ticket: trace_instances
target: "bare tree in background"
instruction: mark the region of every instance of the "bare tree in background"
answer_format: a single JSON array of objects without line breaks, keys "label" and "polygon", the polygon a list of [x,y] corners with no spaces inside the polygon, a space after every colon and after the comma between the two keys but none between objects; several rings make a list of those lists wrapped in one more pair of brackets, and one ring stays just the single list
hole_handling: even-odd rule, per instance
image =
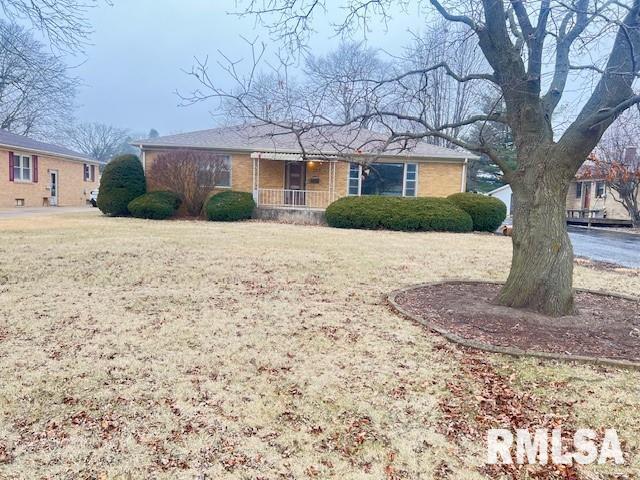
[{"label": "bare tree in background", "polygon": [[[478,43],[487,70],[460,75],[445,61],[414,70],[407,69],[382,80],[373,80],[371,90],[376,96],[376,107],[365,117],[356,117],[347,122],[332,121],[316,109],[309,99],[288,109],[294,113],[285,121],[245,108],[247,95],[251,95],[252,72],[260,71],[254,62],[245,74],[238,63],[226,67],[235,85],[231,89],[221,88],[201,65],[194,67],[202,88],[192,96],[192,101],[216,99],[233,100],[254,123],[264,123],[288,130],[301,139],[306,131],[324,129],[328,126],[356,126],[371,117],[392,142],[436,137],[487,156],[500,167],[515,196],[512,263],[509,276],[497,299],[501,305],[534,310],[555,316],[574,312],[573,269],[573,252],[566,228],[566,197],[570,183],[579,168],[617,116],[640,101],[633,88],[640,66],[640,0],[621,0],[610,2],[595,0],[534,0],[526,3],[521,0],[430,0],[433,13],[460,27]],[[476,112],[454,123],[434,124],[411,108],[415,103],[415,92],[406,87],[407,79],[440,69],[460,84],[477,82],[482,89],[498,89],[505,104],[505,111]],[[253,16],[265,25],[273,36],[292,49],[307,46],[314,18],[327,11],[329,0],[246,0],[242,14]],[[449,129],[493,122],[508,124],[513,136],[518,166],[514,168],[489,144],[466,142],[447,133]],[[349,0],[344,3],[343,16],[336,26],[338,32],[365,26],[374,16],[387,18],[398,9],[414,4],[420,0]],[[571,117],[563,130],[557,129],[558,119],[554,118],[569,81],[575,82],[589,74],[594,81],[581,83],[587,99],[567,112]],[[384,93],[402,92],[400,101]],[[594,59],[591,52],[605,52]]]},{"label": "bare tree in background", "polygon": [[[55,47],[67,50],[80,50],[85,44],[92,31],[87,15],[90,9],[100,4],[101,0],[0,0],[0,7],[6,18],[12,22],[19,20],[27,20],[45,35]],[[104,0],[104,4],[111,4],[110,0]]]},{"label": "bare tree in background", "polygon": [[638,155],[638,143],[640,139],[640,113],[635,109],[630,109],[622,114],[605,134],[597,148],[592,164],[586,170],[585,176],[604,181],[608,188],[613,191],[613,199],[624,207],[630,216],[634,227],[640,227],[640,159]]},{"label": "bare tree in background", "polygon": [[[407,71],[414,71],[423,73],[406,76],[403,82],[399,82],[401,109],[423,119],[424,123],[431,125],[450,125],[441,131],[446,135],[425,137],[427,142],[452,148],[455,144],[446,137],[461,138],[465,128],[461,122],[477,109],[481,96],[480,87],[477,82],[459,82],[443,68],[429,68],[435,65],[447,64],[453,73],[460,78],[482,71],[487,68],[478,46],[462,27],[440,19],[423,34],[414,37],[412,44],[407,48],[404,56],[406,60],[398,67],[398,74],[402,75]],[[406,122],[405,128],[417,128],[418,133],[423,128],[413,122]]]},{"label": "bare tree in background", "polygon": [[67,144],[71,147],[91,157],[106,163],[116,155],[124,153],[123,148],[127,143],[130,138],[128,130],[101,123],[93,122],[95,123],[81,123],[70,128],[66,133]]},{"label": "bare tree in background", "polygon": [[153,190],[167,190],[179,195],[188,213],[193,216],[199,216],[208,197],[219,182],[221,175],[228,175],[229,167],[227,157],[206,152],[190,150],[178,150],[158,155],[149,168],[147,173],[148,189]]},{"label": "bare tree in background", "polygon": [[384,78],[386,66],[379,58],[376,51],[371,48],[367,48],[364,44],[351,41],[342,43],[334,50],[324,56],[308,56],[305,63],[306,80],[309,84],[310,95],[324,99],[325,104],[321,107],[324,114],[340,122],[347,122],[356,117],[367,118],[373,107],[373,103],[371,88],[373,79],[380,79]]},{"label": "bare tree in background", "polygon": [[58,57],[47,51],[43,45],[35,39],[31,33],[20,26],[0,20],[0,128],[17,134],[50,139],[55,138],[60,130],[69,123],[73,112],[75,93],[79,81],[69,76],[67,67]]}]

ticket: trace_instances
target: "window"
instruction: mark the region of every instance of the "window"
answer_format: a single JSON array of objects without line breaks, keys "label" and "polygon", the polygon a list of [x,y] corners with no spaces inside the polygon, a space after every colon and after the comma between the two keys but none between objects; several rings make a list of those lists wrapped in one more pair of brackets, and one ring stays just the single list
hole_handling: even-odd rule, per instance
[{"label": "window", "polygon": [[576,185],[576,192],[575,194],[576,198],[581,198],[582,196],[582,182],[577,182]]},{"label": "window", "polygon": [[361,195],[402,196],[404,183],[404,163],[373,163],[363,168],[361,186]]},{"label": "window", "polygon": [[84,164],[84,181],[88,181],[91,182],[95,181],[95,165]]},{"label": "window", "polygon": [[32,164],[30,156],[18,154],[13,154],[13,172],[15,181],[19,181],[30,182],[32,179]]},{"label": "window", "polygon": [[351,163],[350,165],[348,181],[348,195],[360,195],[360,171],[361,169],[359,164],[355,163]]},{"label": "window", "polygon": [[605,194],[605,182],[603,181],[599,181],[597,182],[596,183],[596,198],[604,198]]},{"label": "window", "polygon": [[364,166],[354,163],[350,164],[348,183],[348,195],[355,195],[412,196],[417,195],[417,164],[391,163],[374,163]]},{"label": "window", "polygon": [[201,186],[219,187],[231,187],[231,157],[227,155],[211,155],[206,161],[200,162],[198,174],[199,182]]},{"label": "window", "polygon": [[404,196],[412,197],[416,196],[417,174],[417,164],[405,164],[405,179]]}]

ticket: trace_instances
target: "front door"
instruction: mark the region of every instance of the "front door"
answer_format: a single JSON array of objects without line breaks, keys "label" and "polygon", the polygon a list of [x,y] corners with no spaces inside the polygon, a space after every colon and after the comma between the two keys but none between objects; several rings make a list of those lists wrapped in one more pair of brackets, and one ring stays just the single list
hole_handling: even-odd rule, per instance
[{"label": "front door", "polygon": [[287,162],[285,169],[285,203],[288,205],[305,205],[306,203],[305,193],[306,169],[306,162]]},{"label": "front door", "polygon": [[58,175],[58,171],[50,171],[50,193],[49,204],[52,206],[58,206],[58,186],[59,180]]},{"label": "front door", "polygon": [[591,208],[590,207],[591,187],[591,183],[589,182],[584,182],[583,185],[584,194],[583,199],[583,203],[582,208],[586,210]]}]

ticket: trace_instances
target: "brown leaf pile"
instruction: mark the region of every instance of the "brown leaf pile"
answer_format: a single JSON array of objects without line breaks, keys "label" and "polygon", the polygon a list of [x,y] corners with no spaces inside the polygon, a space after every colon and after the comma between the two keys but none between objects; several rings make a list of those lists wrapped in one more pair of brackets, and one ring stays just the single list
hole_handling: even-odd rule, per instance
[{"label": "brown leaf pile", "polygon": [[[513,430],[527,428],[532,432],[537,428],[562,428],[564,441],[571,441],[574,433],[570,426],[571,402],[564,402],[551,405],[550,413],[544,413],[538,408],[542,401],[531,393],[518,391],[510,386],[511,381],[498,373],[489,361],[476,354],[465,353],[461,360],[461,371],[446,385],[451,394],[441,401],[439,405],[443,415],[440,431],[459,445],[464,438],[485,442],[487,429],[502,428]],[[575,465],[549,465],[485,465],[480,471],[492,478],[527,479],[550,479],[579,480],[584,478]]]}]

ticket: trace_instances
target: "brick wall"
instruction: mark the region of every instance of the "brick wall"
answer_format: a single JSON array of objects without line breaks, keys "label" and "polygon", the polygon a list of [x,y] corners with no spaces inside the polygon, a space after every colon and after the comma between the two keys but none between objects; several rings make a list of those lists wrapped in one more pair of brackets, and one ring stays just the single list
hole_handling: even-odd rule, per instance
[{"label": "brick wall", "polygon": [[43,207],[43,198],[50,196],[49,186],[50,182],[49,171],[58,170],[58,206],[86,206],[91,191],[98,188],[100,177],[97,164],[95,168],[96,178],[94,182],[84,182],[84,163],[46,155],[38,155],[38,182],[10,182],[9,177],[9,151],[5,149],[0,149],[0,204],[0,208],[8,208],[15,207],[17,198],[24,199],[26,207]]},{"label": "brick wall", "polygon": [[452,194],[461,192],[463,176],[463,167],[462,163],[441,163],[425,162],[418,165],[418,196],[423,197],[427,196],[444,197]]}]

